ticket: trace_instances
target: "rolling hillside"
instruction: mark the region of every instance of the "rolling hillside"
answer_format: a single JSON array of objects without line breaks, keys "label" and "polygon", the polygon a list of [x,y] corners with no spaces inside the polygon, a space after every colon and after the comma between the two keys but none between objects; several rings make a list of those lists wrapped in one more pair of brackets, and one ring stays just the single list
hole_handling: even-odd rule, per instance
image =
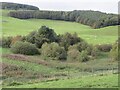
[{"label": "rolling hillside", "polygon": [[[4,8],[0,10],[3,13],[0,16],[2,31],[1,36],[6,37],[11,36],[13,37],[10,41],[10,38],[4,38],[2,42],[3,42],[0,48],[1,58],[0,62],[0,66],[2,66],[0,76],[3,88],[29,88],[43,88],[118,88],[118,63],[117,59],[113,59],[115,58],[110,56],[116,56],[117,48],[118,48],[115,43],[118,38],[118,25],[111,26],[110,22],[110,26],[94,29],[90,26],[78,23],[74,19],[71,23],[68,19],[68,21],[44,19],[36,18],[22,19],[10,17],[9,13],[12,12],[21,11],[20,7],[25,5],[9,3],[5,3]],[[25,36],[31,32],[39,29],[39,31],[32,35],[32,41],[37,41],[38,47],[36,46],[36,42],[34,43],[28,41],[27,39],[31,39],[31,36],[25,38],[25,41],[23,36],[22,39],[18,37],[13,38],[18,35]],[[39,52],[35,54],[26,54],[26,52],[34,52],[35,49]],[[76,34],[70,35],[65,34],[66,32],[73,33],[77,32],[78,36]],[[27,9],[31,11],[30,6],[26,6],[22,11]],[[15,48],[19,52],[13,52]],[[58,55],[62,57],[62,59],[58,58],[57,59]],[[102,50],[98,49],[100,46],[102,46]],[[39,9],[33,6],[32,9]],[[109,53],[113,48],[114,52]],[[21,42],[16,45],[16,41]],[[84,42],[82,39],[86,40],[88,42]],[[65,48],[68,44],[68,48],[66,50]],[[101,19],[103,23],[106,21]],[[15,6],[21,6],[19,7],[13,7]],[[91,15],[90,18],[94,18]],[[39,42],[43,42],[40,45]],[[49,44],[45,44],[46,41]],[[63,45],[60,46],[61,42]],[[70,62],[69,58],[72,59]],[[9,8],[10,4],[12,6]],[[84,21],[89,21],[88,19]],[[114,43],[115,45],[110,45]],[[65,60],[63,59],[65,55]],[[77,41],[74,43],[72,42]],[[40,47],[38,46],[43,45]],[[51,42],[48,41],[51,40]],[[53,15],[54,16],[55,12]]]},{"label": "rolling hillside", "polygon": [[74,32],[78,33],[78,35],[90,43],[98,44],[107,43],[114,43],[116,39],[117,41],[118,26],[111,26],[103,28],[97,29],[92,29],[91,27],[84,25],[74,22],[61,21],[55,20],[36,19],[28,19],[24,20],[22,19],[18,19],[7,16],[8,10],[1,10],[3,13],[3,17],[1,17],[0,18],[2,18],[3,32],[3,36],[12,36],[21,35],[25,35],[32,31],[36,30],[42,26],[43,25],[45,25],[49,27],[54,29],[57,34],[62,34],[66,32],[69,32],[74,33]]}]

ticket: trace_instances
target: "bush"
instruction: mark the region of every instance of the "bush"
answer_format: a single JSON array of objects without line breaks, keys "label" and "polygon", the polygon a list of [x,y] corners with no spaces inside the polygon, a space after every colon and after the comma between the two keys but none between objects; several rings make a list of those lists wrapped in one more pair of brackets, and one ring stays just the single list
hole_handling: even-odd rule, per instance
[{"label": "bush", "polygon": [[72,48],[68,50],[67,55],[68,55],[67,58],[69,61],[79,61],[80,54],[79,50],[78,50],[74,48],[72,50]]},{"label": "bush", "polygon": [[87,51],[82,51],[80,54],[80,58],[79,56],[80,60],[79,58],[80,62],[84,62],[89,61],[90,58],[89,57],[87,54]]},{"label": "bush", "polygon": [[103,44],[101,45],[97,45],[95,46],[99,49],[98,50],[105,52],[110,52],[111,48],[112,50],[112,45],[110,44]]},{"label": "bush", "polygon": [[11,47],[12,37],[3,37],[1,41],[0,42],[2,47],[5,48],[10,48]]},{"label": "bush", "polygon": [[119,60],[120,50],[118,49],[118,45],[120,45],[120,44],[116,43],[115,43],[112,48],[110,52],[110,56],[112,60],[117,60],[115,61]]},{"label": "bush", "polygon": [[19,35],[14,37],[13,37],[11,41],[11,45],[12,45],[18,41],[24,41],[24,37],[23,37]]},{"label": "bush", "polygon": [[35,35],[35,45],[39,48],[41,48],[42,44],[46,42],[49,43],[58,41],[57,40],[57,35],[54,31],[54,30],[49,28],[45,26],[42,26]]},{"label": "bush", "polygon": [[37,32],[35,31],[33,31],[29,33],[26,37],[26,41],[31,43],[34,44],[35,44],[35,36]]},{"label": "bush", "polygon": [[99,52],[97,48],[93,46],[88,44],[84,41],[80,42],[71,46],[69,46],[67,54],[68,54],[68,60],[69,60],[73,61],[71,60],[78,61],[84,62],[89,60],[92,59],[96,58],[98,56]]},{"label": "bush", "polygon": [[74,49],[69,49],[67,54],[68,54],[67,60],[68,59],[70,61],[74,61],[85,62],[89,60],[90,59],[88,55],[86,50],[85,50],[81,52],[78,51],[80,50]]},{"label": "bush", "polygon": [[62,60],[67,58],[67,56],[66,52],[64,48],[59,46],[57,43],[54,42],[50,44],[46,43],[43,44],[41,50],[41,54],[45,57],[52,57],[50,58],[55,59]]},{"label": "bush", "polygon": [[16,41],[16,43],[12,45],[11,50],[13,53],[18,54],[31,55],[39,54],[39,52],[35,45],[31,44],[32,43],[18,41],[17,43]]},{"label": "bush", "polygon": [[59,36],[59,40],[60,38],[59,42],[61,46],[65,48],[65,50],[68,50],[68,47],[71,45],[77,44],[77,43],[82,41],[82,39],[78,37],[76,33],[73,34],[67,33],[66,34]]},{"label": "bush", "polygon": [[80,42],[76,44],[72,45],[68,47],[68,50],[72,49],[76,49],[80,52],[81,52],[86,49],[88,48],[86,47],[90,46],[84,41],[83,41],[81,42]]},{"label": "bush", "polygon": [[96,58],[96,57],[100,54],[98,49],[95,47],[94,46],[91,52],[91,56]]}]

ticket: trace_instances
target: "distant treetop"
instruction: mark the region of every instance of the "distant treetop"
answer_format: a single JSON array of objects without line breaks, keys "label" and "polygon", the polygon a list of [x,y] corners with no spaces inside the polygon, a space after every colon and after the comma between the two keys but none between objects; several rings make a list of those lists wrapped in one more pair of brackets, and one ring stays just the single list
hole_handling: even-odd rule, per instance
[{"label": "distant treetop", "polygon": [[1,5],[2,3],[2,8],[1,6],[2,9],[13,10],[39,10],[39,8],[35,6],[23,4],[14,3],[4,2],[0,2]]}]

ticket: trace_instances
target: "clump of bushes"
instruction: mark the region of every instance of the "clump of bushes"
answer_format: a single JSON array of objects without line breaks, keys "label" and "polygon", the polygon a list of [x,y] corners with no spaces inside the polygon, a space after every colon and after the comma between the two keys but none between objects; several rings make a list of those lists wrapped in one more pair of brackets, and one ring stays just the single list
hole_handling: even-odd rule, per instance
[{"label": "clump of bushes", "polygon": [[34,31],[30,33],[30,34],[26,36],[26,41],[30,42],[30,43],[34,44],[39,48],[41,48],[42,44],[46,42],[48,43],[52,42],[56,42],[57,40],[57,35],[54,31],[54,30],[49,28],[46,26],[42,26],[38,31]]},{"label": "clump of bushes", "polygon": [[93,56],[95,58],[98,54],[97,49],[91,45],[87,44],[86,42],[82,41],[82,42],[75,44],[69,47],[68,50],[67,55],[68,53],[68,58],[67,59],[71,61],[76,61],[85,62],[91,60],[89,59],[93,59]]},{"label": "clump of bushes", "polygon": [[45,57],[49,57],[53,59],[61,60],[65,60],[67,57],[67,55],[65,50],[62,46],[61,48],[58,43],[52,42],[54,43],[47,44],[49,43],[44,43],[42,46],[41,50],[41,54]]},{"label": "clump of bushes", "polygon": [[12,37],[3,37],[0,41],[0,45],[4,48],[10,48],[11,47]]},{"label": "clump of bushes", "polygon": [[68,50],[68,47],[71,45],[77,44],[79,42],[84,41],[79,37],[78,36],[76,33],[72,34],[68,33],[63,34],[65,35],[59,35],[59,40],[58,41],[60,45],[61,46],[65,48],[65,50]]},{"label": "clump of bushes", "polygon": [[110,44],[104,44],[100,45],[96,45],[96,46],[98,49],[99,50],[103,52],[110,52],[112,48],[112,45]]},{"label": "clump of bushes", "polygon": [[35,45],[31,44],[32,43],[19,41],[17,42],[16,43],[12,45],[11,50],[13,53],[18,54],[31,55],[39,54],[39,52]]},{"label": "clump of bushes", "polygon": [[[11,51],[16,54],[33,55],[40,54],[44,57],[46,58],[50,58],[56,60],[66,60],[83,62],[89,61],[91,59],[95,58],[98,54],[98,49],[102,51],[108,51],[110,50],[110,46],[109,45],[97,46],[95,47],[89,44],[81,38],[75,33],[73,34],[67,33],[63,35],[57,35],[54,31],[54,30],[49,28],[45,26],[42,26],[38,31],[34,31],[30,33],[26,36],[17,36],[10,38],[12,37],[5,38],[3,39],[2,43],[4,47],[11,47]],[[39,47],[39,51],[38,49]]]},{"label": "clump of bushes", "polygon": [[13,37],[4,37],[0,39],[0,46],[2,46],[4,48],[9,48],[15,43],[18,41],[25,41],[25,37],[23,36],[17,36]]}]

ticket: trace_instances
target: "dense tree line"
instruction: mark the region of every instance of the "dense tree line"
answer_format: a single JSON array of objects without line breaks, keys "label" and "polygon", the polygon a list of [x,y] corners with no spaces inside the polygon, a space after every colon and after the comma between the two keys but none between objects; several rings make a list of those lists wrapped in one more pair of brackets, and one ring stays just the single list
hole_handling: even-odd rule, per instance
[{"label": "dense tree line", "polygon": [[23,4],[12,3],[4,2],[0,2],[0,5],[2,5],[1,9],[2,7],[2,9],[15,10],[39,10],[39,8],[35,6]]},{"label": "dense tree line", "polygon": [[99,28],[107,26],[118,25],[120,24],[120,20],[118,20],[118,15],[114,14],[108,14],[97,11],[90,11],[92,10],[85,11],[77,10],[65,12],[66,11],[42,11],[36,10],[34,11],[12,11],[8,14],[12,17],[13,17],[21,19],[27,19],[31,18],[42,19],[60,20],[62,20],[76,22],[91,26],[93,28]]}]

